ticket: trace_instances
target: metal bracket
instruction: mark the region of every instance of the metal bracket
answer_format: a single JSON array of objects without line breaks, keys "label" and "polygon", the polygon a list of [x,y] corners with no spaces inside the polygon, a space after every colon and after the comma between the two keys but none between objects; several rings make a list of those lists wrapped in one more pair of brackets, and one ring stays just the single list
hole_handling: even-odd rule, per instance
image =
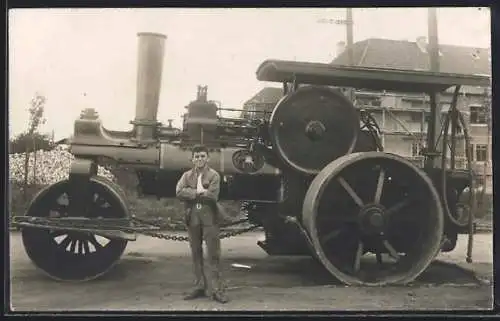
[{"label": "metal bracket", "polygon": [[85,159],[81,159],[77,158],[72,162],[69,175],[69,188],[68,195],[70,202],[69,210],[72,215],[84,217],[87,211],[91,197],[91,186],[90,177],[97,175],[98,166],[93,160]]}]

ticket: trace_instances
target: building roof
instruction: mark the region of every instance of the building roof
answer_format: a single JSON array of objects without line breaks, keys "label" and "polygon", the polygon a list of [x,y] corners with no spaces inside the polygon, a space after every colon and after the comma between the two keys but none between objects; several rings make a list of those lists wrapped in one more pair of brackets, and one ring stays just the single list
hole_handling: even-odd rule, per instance
[{"label": "building roof", "polygon": [[244,105],[250,104],[267,103],[274,103],[281,99],[283,96],[283,90],[282,88],[274,87],[265,87],[256,94],[253,97],[246,101]]},{"label": "building roof", "polygon": [[[376,38],[370,38],[353,44],[353,56],[355,65],[365,67],[372,67],[402,69],[411,70],[429,70],[429,65],[428,54],[422,51],[419,47],[416,42]],[[491,75],[491,54],[490,49],[440,44],[440,71],[446,73],[465,74],[469,75],[474,74],[478,74]],[[276,103],[283,95],[283,88],[265,87],[245,103]],[[348,54],[345,50],[335,59],[330,63],[336,65],[348,65]],[[481,92],[470,88],[462,87],[461,92]]]},{"label": "building roof", "polygon": [[[372,38],[354,43],[352,47],[355,66],[420,70],[429,70],[429,62],[428,53],[420,49],[419,45],[415,42],[375,38]],[[477,48],[453,45],[439,44],[440,56],[440,71],[446,73],[465,74],[469,75],[476,74],[491,75],[491,65],[490,50],[486,48]],[[337,65],[348,65],[348,54],[345,50],[335,59],[331,63]]]}]

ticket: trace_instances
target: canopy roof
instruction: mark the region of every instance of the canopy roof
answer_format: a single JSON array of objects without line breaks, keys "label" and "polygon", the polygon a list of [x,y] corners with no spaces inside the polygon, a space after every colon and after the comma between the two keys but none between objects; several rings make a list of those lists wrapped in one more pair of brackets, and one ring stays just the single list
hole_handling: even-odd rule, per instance
[{"label": "canopy roof", "polygon": [[276,60],[266,60],[259,67],[256,73],[258,81],[291,82],[295,81],[302,84],[321,85],[377,90],[383,90],[401,92],[441,92],[455,85],[486,87],[490,85],[489,75],[472,75],[430,72],[431,71],[422,71],[366,67],[347,66],[317,63]]}]

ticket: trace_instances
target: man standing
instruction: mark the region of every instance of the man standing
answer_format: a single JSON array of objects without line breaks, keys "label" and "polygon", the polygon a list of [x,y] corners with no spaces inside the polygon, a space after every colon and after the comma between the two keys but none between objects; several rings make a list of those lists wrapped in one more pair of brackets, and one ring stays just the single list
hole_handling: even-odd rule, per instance
[{"label": "man standing", "polygon": [[[207,165],[209,158],[208,149],[202,145],[195,145],[192,150],[192,161],[195,167],[183,174],[176,186],[176,196],[185,203],[185,216],[194,268],[195,280],[195,289],[186,296],[184,300],[189,300],[207,296],[220,303],[225,303],[229,301],[221,285],[220,256],[221,255],[218,220],[218,209],[217,202],[220,190],[220,175]],[[207,260],[208,266],[208,271],[204,271],[203,264],[203,240],[205,240],[208,252]]]}]

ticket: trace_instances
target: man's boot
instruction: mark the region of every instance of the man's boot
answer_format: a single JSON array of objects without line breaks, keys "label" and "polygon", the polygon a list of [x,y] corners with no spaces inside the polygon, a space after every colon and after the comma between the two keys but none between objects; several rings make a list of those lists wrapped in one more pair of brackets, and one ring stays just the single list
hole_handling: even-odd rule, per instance
[{"label": "man's boot", "polygon": [[212,295],[212,299],[217,302],[225,304],[224,303],[230,302],[228,297],[225,293],[221,292],[216,292]]},{"label": "man's boot", "polygon": [[195,289],[184,297],[184,300],[191,300],[203,297],[205,297],[205,291],[202,289]]}]

